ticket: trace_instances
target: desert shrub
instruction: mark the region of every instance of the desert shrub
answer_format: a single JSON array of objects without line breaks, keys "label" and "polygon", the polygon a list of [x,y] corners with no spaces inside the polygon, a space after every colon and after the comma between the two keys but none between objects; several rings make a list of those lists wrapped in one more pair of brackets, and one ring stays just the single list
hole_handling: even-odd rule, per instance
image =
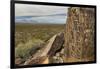
[{"label": "desert shrub", "polygon": [[24,44],[22,43],[19,44],[15,49],[15,57],[17,58],[18,57],[22,58],[26,60],[30,55],[31,57],[31,54],[36,52],[41,46],[41,44],[45,44],[44,43],[42,40],[38,39],[32,39],[34,40],[30,40]]},{"label": "desert shrub", "polygon": [[44,44],[38,44],[40,45],[35,45],[34,48],[31,48],[29,54],[32,55],[36,53],[37,51],[43,48]]}]

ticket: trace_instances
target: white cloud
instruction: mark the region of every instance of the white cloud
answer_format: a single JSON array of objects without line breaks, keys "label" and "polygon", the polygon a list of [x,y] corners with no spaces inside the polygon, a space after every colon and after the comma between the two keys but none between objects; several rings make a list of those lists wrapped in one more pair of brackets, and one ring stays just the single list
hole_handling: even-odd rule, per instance
[{"label": "white cloud", "polygon": [[34,16],[45,15],[56,14],[63,13],[67,13],[67,8],[69,7],[55,6],[43,5],[39,5],[25,4],[15,4],[15,16]]}]

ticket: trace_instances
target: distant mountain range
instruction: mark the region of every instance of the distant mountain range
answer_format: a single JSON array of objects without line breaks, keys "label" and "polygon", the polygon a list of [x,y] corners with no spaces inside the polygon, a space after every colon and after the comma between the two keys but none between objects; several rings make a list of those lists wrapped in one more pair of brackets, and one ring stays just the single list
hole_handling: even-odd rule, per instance
[{"label": "distant mountain range", "polygon": [[38,16],[40,15],[36,16],[15,16],[15,22],[18,23],[34,23],[32,24],[37,23],[41,23],[39,24],[44,23],[51,23],[60,24],[64,24],[66,21],[67,15],[65,14],[53,14],[49,15],[44,15]]}]

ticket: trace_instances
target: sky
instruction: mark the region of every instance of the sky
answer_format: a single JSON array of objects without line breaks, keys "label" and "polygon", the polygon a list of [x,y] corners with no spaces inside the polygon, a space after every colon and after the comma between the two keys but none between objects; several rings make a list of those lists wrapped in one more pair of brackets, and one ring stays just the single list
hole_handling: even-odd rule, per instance
[{"label": "sky", "polygon": [[56,6],[42,5],[38,5],[24,4],[15,4],[15,22],[18,23],[49,23],[64,24],[66,22],[67,16],[67,8],[69,7]]}]

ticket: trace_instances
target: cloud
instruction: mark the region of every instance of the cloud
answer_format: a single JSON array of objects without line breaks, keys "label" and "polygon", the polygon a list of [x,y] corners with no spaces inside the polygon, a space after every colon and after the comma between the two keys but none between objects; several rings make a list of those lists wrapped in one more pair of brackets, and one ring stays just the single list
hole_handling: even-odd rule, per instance
[{"label": "cloud", "polygon": [[35,16],[48,15],[56,14],[65,13],[67,12],[67,9],[68,7],[55,6],[41,5],[37,5],[23,4],[15,4],[15,16]]}]

